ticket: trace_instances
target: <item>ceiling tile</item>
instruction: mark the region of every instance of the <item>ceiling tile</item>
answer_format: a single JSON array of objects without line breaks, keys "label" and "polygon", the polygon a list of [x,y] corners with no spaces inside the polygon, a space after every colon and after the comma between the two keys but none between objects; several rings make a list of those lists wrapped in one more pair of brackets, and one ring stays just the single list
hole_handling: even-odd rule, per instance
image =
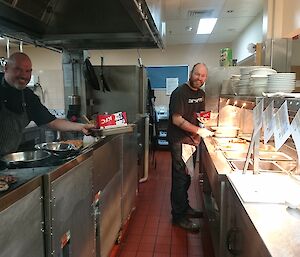
[{"label": "ceiling tile", "polygon": [[[205,42],[205,41],[213,43],[232,42],[247,25],[251,23],[254,18],[263,10],[263,6],[264,0],[188,0],[165,0],[167,33],[167,44],[174,44],[185,43],[189,44],[194,42],[201,43]],[[197,13],[199,15],[193,16],[188,16],[188,11],[213,10],[212,15],[219,18],[214,30],[212,35],[195,35],[201,14]],[[192,32],[186,31],[186,26],[192,26]],[[233,13],[228,13],[227,10],[233,10]]]}]

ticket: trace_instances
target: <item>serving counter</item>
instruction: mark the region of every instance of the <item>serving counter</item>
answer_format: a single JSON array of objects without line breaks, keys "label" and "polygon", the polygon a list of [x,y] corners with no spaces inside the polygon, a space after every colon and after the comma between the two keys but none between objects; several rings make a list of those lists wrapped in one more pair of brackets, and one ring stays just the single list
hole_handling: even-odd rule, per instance
[{"label": "serving counter", "polygon": [[200,162],[201,166],[201,170],[204,174],[204,183],[203,187],[204,195],[204,203],[205,209],[209,222],[216,256],[223,257],[231,256],[254,257],[265,257],[269,256],[276,257],[294,257],[299,256],[300,250],[300,234],[299,230],[300,222],[300,212],[299,208],[292,208],[288,206],[286,202],[293,196],[298,196],[300,192],[300,187],[299,176],[295,175],[293,177],[284,172],[276,170],[263,171],[258,174],[253,174],[253,171],[245,174],[241,171],[234,170],[234,168],[217,145],[215,138],[207,138],[203,140],[200,153],[201,157]]}]

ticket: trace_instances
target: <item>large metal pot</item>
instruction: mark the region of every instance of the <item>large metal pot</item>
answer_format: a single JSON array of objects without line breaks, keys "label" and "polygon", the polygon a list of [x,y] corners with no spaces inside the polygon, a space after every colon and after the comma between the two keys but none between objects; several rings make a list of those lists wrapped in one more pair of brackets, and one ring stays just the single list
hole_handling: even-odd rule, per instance
[{"label": "large metal pot", "polygon": [[37,150],[33,151],[17,152],[8,154],[1,157],[1,161],[5,162],[7,166],[12,165],[17,165],[22,164],[31,163],[44,160],[52,155],[49,152],[40,150]]}]

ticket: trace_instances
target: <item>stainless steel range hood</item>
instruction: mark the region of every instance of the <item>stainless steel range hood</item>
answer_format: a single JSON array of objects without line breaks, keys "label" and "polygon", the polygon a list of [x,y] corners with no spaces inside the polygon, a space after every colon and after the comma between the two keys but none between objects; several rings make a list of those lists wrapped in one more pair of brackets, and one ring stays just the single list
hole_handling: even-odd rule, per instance
[{"label": "stainless steel range hood", "polygon": [[161,36],[161,19],[154,21],[153,17],[157,16],[150,12],[145,0],[89,0],[87,1],[77,0],[0,0],[0,33],[21,40],[38,45],[62,49],[111,49],[134,48],[163,48],[163,40]]}]

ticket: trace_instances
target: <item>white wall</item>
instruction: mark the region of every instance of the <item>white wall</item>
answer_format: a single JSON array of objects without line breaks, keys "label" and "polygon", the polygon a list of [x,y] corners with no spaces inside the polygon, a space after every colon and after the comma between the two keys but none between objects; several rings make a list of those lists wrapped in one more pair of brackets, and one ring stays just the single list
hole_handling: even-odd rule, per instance
[{"label": "white wall", "polygon": [[[203,62],[207,64],[208,68],[219,66],[220,49],[226,47],[231,47],[231,45],[225,44],[201,44],[197,45],[186,45],[168,46],[165,50],[155,49],[140,49],[139,51],[135,50],[90,50],[89,52],[92,64],[96,65],[100,65],[100,57],[104,56],[104,64],[109,65],[137,65],[139,56],[141,57],[144,66],[167,65],[180,65],[184,64],[189,65],[190,69],[196,62]],[[154,91],[156,98],[155,105],[168,105],[169,101],[169,97],[164,89],[158,89]]]},{"label": "white wall", "polygon": [[261,12],[249,25],[233,43],[232,45],[233,51],[233,58],[238,60],[237,61],[239,62],[243,60],[251,55],[248,50],[247,48],[250,42],[251,43],[261,43],[263,40],[263,15]]},{"label": "white wall", "polygon": [[140,49],[138,55],[138,51],[136,49],[132,50],[90,50],[89,52],[91,56],[91,62],[96,65],[100,65],[100,56],[104,56],[104,64],[109,65],[136,65],[138,64],[139,53],[144,66],[159,65],[170,65],[187,64],[191,67],[198,62],[205,62],[207,65],[212,67],[219,66],[219,61],[220,49],[228,46],[228,44],[195,44],[187,45],[168,46],[165,50],[155,49]]},{"label": "white wall", "polygon": [[300,34],[300,1],[298,0],[280,0],[284,2],[283,13],[283,21],[284,21],[282,25],[282,36],[284,37],[288,37],[290,38],[299,34]]},{"label": "white wall", "polygon": [[[104,65],[138,65],[138,58],[141,57],[144,66],[161,65],[171,65],[186,64],[191,67],[198,62],[203,62],[207,64],[208,68],[219,66],[219,57],[220,49],[226,47],[231,47],[227,44],[201,44],[197,45],[186,45],[168,46],[165,50],[155,49],[139,49],[139,52],[135,49],[123,50],[89,50],[88,52],[91,57],[91,61],[93,65],[100,65],[100,57],[104,56]],[[40,82],[45,91],[45,105],[51,109],[64,109],[63,73],[62,72],[62,55],[59,53],[45,49],[33,47],[24,47],[24,52],[30,56],[33,64],[33,74],[39,76]],[[169,100],[169,96],[166,97],[165,90],[156,90],[156,105],[168,105]],[[6,57],[5,49],[2,49],[1,55]],[[12,49],[11,53],[18,50],[19,49]]]}]

